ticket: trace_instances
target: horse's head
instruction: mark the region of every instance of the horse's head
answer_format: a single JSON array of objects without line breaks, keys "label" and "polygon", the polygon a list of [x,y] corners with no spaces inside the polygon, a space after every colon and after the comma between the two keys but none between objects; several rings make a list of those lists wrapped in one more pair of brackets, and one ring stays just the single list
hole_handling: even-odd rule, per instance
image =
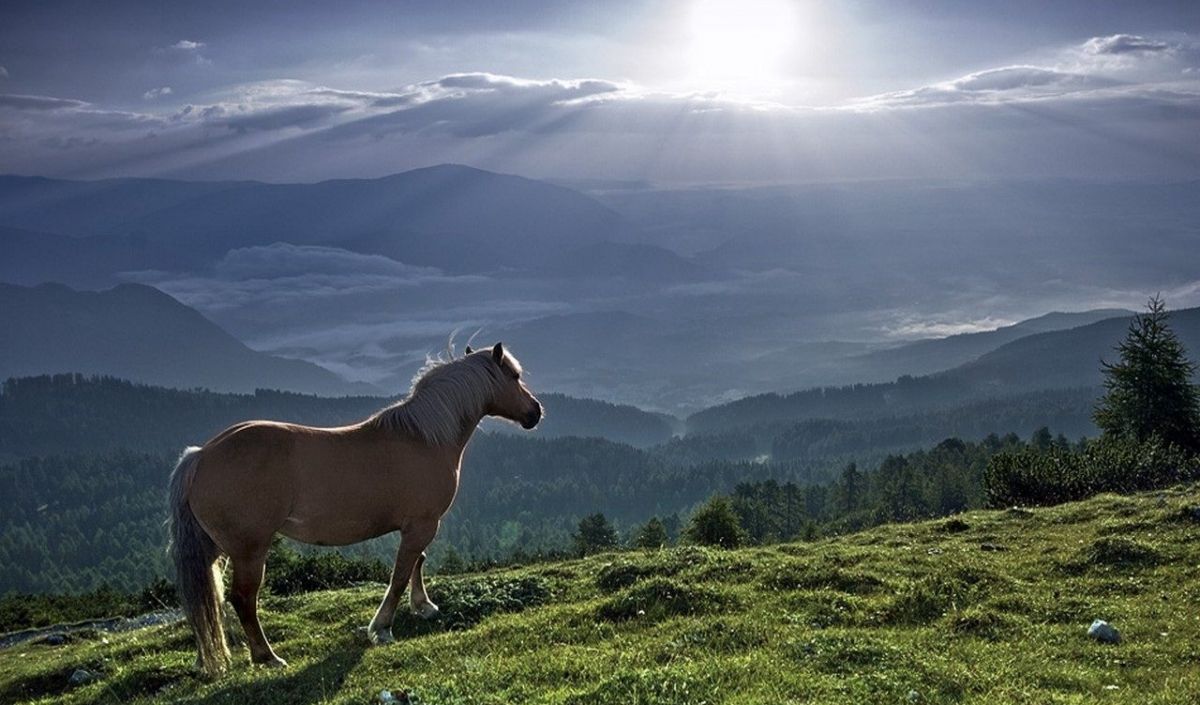
[{"label": "horse's head", "polygon": [[468,355],[487,355],[491,365],[495,365],[498,375],[498,385],[493,399],[485,410],[486,414],[507,419],[516,423],[526,429],[533,429],[543,416],[543,407],[524,384],[520,363],[504,348],[502,343],[498,343],[489,351],[472,351],[470,347],[465,348]]}]

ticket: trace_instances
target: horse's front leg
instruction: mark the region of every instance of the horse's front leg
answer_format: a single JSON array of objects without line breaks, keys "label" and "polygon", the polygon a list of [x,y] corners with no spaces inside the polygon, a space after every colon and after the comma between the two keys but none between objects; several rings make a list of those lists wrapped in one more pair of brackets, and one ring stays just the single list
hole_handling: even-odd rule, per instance
[{"label": "horse's front leg", "polygon": [[436,618],[440,611],[437,605],[430,600],[426,592],[423,580],[423,565],[427,556],[423,551],[418,558],[413,571],[411,581],[410,601],[411,613],[426,619]]},{"label": "horse's front leg", "polygon": [[437,519],[412,521],[401,528],[401,540],[389,585],[381,604],[368,627],[368,635],[371,641],[376,644],[390,643],[394,640],[391,629],[397,607],[404,591],[408,586],[414,570],[424,550],[433,539],[438,529],[439,523]]}]

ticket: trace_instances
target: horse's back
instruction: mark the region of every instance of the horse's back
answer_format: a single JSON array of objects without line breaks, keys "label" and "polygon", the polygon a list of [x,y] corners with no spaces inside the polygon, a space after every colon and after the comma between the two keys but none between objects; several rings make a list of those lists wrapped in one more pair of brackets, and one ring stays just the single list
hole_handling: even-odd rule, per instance
[{"label": "horse's back", "polygon": [[239,544],[268,542],[276,529],[286,518],[293,500],[295,477],[293,458],[297,436],[305,433],[305,427],[270,421],[247,421],[227,428],[203,446],[189,496],[189,501],[196,516],[226,552],[236,552]]}]

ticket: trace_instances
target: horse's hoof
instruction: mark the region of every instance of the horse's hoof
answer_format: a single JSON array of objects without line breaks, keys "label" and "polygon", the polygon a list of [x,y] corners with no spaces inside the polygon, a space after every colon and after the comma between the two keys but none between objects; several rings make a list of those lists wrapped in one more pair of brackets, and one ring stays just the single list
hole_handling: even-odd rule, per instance
[{"label": "horse's hoof", "polygon": [[380,630],[375,630],[368,628],[368,637],[371,643],[375,645],[384,645],[393,643],[395,639],[390,629]]},{"label": "horse's hoof", "polygon": [[413,614],[424,619],[432,619],[440,615],[440,610],[437,605],[431,602],[426,602],[421,604],[412,606],[411,610]]},{"label": "horse's hoof", "polygon": [[287,662],[276,655],[272,654],[268,657],[260,660],[256,660],[256,663],[266,668],[275,669],[287,668],[288,664]]}]

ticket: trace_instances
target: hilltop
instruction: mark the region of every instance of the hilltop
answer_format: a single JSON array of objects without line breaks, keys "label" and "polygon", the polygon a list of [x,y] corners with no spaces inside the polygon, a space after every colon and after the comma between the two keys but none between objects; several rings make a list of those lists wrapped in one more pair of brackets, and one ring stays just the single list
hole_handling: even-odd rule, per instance
[{"label": "hilltop", "polygon": [[[191,642],[181,623],[122,634],[79,634],[63,645],[34,644],[8,649],[0,663],[0,701],[21,702],[137,703],[148,702],[375,703],[380,690],[407,691],[421,703],[1025,703],[1189,703],[1200,698],[1196,666],[1200,625],[1192,609],[1200,597],[1200,484],[1133,496],[1106,495],[1053,508],[970,512],[950,519],[888,526],[838,538],[729,551],[692,547],[593,556],[586,559],[433,579],[430,593],[444,608],[441,622],[397,621],[398,644],[368,649],[359,630],[374,609],[382,588],[376,585],[265,600],[265,628],[291,666],[283,673],[250,668],[240,652],[233,673],[212,684],[191,676]],[[1095,618],[1107,619],[1122,632],[1121,644],[1100,644],[1085,635]],[[71,687],[69,677],[81,668],[97,679]]]}]

